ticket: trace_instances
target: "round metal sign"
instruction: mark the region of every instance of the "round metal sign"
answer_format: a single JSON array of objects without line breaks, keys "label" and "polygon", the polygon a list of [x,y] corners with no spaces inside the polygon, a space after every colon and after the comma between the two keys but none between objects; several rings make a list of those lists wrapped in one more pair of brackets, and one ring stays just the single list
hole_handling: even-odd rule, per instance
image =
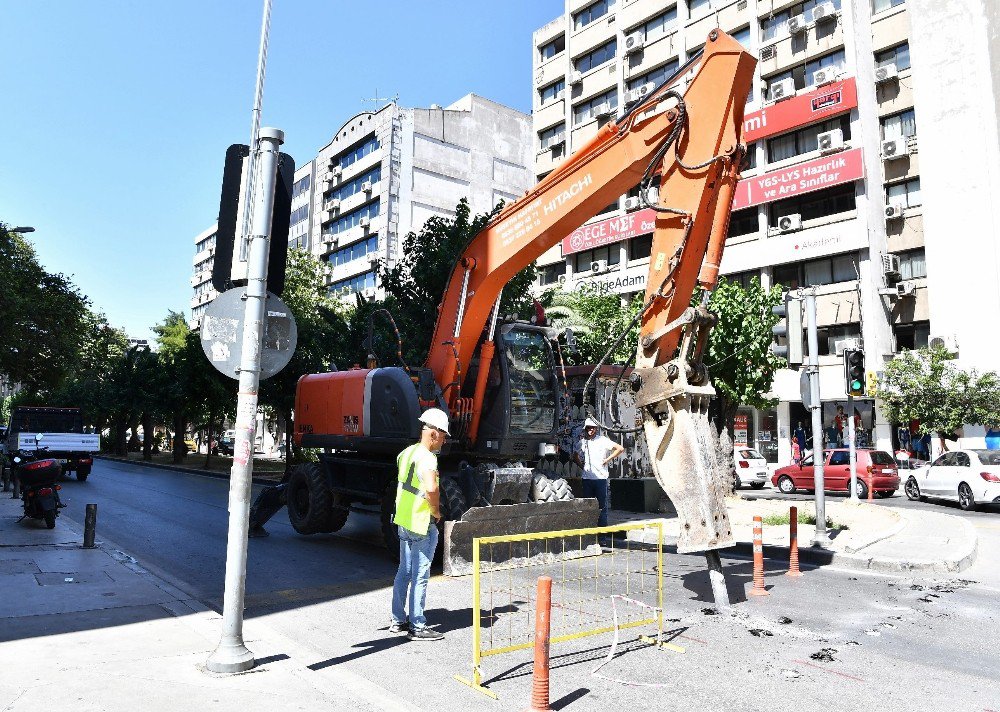
[{"label": "round metal sign", "polygon": [[[207,306],[201,328],[201,343],[209,362],[224,375],[238,380],[241,359],[245,304],[244,300],[245,288],[235,287],[218,296]],[[293,314],[285,303],[274,294],[268,292],[265,310],[264,332],[260,363],[260,379],[266,379],[281,371],[289,362],[294,352],[297,341],[297,327]]]}]

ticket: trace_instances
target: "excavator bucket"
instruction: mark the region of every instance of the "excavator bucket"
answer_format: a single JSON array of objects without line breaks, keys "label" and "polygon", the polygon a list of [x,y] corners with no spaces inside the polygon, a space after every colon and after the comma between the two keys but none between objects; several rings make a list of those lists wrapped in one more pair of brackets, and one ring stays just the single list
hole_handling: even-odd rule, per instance
[{"label": "excavator bucket", "polygon": [[645,417],[644,428],[656,478],[677,509],[680,526],[677,553],[701,552],[729,547],[735,544],[725,502],[729,473],[721,470],[717,462],[715,445],[707,412],[709,402],[715,392],[712,387],[687,386],[684,393],[676,394],[658,403],[658,418]]},{"label": "excavator bucket", "polygon": [[[458,521],[446,521],[444,527],[443,567],[445,575],[452,576],[470,575],[473,571],[473,540],[480,537],[504,535],[518,535],[596,527],[599,515],[597,500],[588,498],[563,501],[472,507]],[[555,539],[533,540],[529,537],[524,540],[493,546],[483,552],[480,565],[483,570],[516,559],[533,559],[538,556],[550,561],[601,554],[594,537],[569,536]]]}]

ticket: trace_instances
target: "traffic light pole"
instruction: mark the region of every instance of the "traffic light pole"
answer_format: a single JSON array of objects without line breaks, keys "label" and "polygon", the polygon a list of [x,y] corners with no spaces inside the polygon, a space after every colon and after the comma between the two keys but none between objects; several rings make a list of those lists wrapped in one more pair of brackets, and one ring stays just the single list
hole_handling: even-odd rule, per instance
[{"label": "traffic light pole", "polygon": [[811,399],[813,439],[813,456],[816,520],[813,546],[826,547],[830,544],[826,526],[825,503],[825,490],[822,409],[820,395],[816,295],[814,288],[805,293],[805,305],[807,321],[808,357],[808,373]]},{"label": "traffic light pole", "polygon": [[847,402],[849,453],[850,479],[850,493],[849,500],[856,504],[859,500],[857,490],[857,479],[856,466],[857,462],[856,441],[855,421],[854,414],[854,396],[849,392]]}]

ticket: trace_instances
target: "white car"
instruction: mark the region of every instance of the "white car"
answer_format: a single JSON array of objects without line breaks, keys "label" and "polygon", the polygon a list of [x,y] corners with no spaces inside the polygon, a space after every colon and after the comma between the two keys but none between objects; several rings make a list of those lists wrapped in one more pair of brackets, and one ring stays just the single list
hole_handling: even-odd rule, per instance
[{"label": "white car", "polygon": [[926,467],[913,471],[906,481],[904,487],[907,496],[911,501],[927,497],[957,501],[962,510],[973,510],[980,504],[1000,505],[1000,450],[964,449],[946,452]]},{"label": "white car", "polygon": [[755,489],[762,489],[767,482],[769,474],[765,458],[754,449],[737,445],[734,449],[734,461],[736,477],[735,484],[736,489],[748,484]]}]

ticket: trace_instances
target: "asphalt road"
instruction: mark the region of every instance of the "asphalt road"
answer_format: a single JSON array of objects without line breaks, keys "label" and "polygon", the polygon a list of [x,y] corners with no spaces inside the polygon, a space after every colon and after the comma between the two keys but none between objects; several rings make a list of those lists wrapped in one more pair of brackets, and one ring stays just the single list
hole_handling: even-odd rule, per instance
[{"label": "asphalt road", "polygon": [[[628,642],[597,678],[590,672],[607,655],[612,636],[606,635],[553,645],[552,694],[555,709],[585,710],[651,709],[799,711],[817,705],[843,710],[1000,710],[1000,670],[996,664],[996,641],[1000,636],[996,554],[1000,540],[1000,516],[995,512],[969,513],[944,505],[913,503],[899,497],[881,501],[887,506],[928,508],[971,519],[981,537],[979,563],[952,577],[868,575],[831,568],[808,568],[800,580],[784,577],[784,562],[768,561],[766,582],[771,596],[747,599],[752,567],[745,558],[723,557],[734,605],[730,612],[714,615],[702,556],[668,553],[664,558],[664,600],[670,638],[685,648],[685,654],[669,653]],[[471,581],[434,577],[428,593],[428,621],[447,634],[444,643],[419,644],[386,633],[390,581],[395,568],[381,549],[377,520],[353,514],[341,534],[301,537],[292,531],[282,510],[267,525],[273,536],[249,542],[247,613],[313,651],[312,669],[335,665],[391,690],[404,691],[423,710],[466,712],[471,709],[520,710],[526,706],[530,681],[530,652],[522,651],[485,658],[482,671],[501,701],[492,702],[452,680],[454,673],[469,674],[471,640]],[[86,484],[66,479],[62,489],[70,517],[82,523],[85,503],[98,503],[98,536],[117,544],[148,567],[217,608],[221,596],[225,550],[227,481],[101,461]],[[527,636],[531,619],[525,609],[522,625],[510,634]],[[744,496],[786,497],[773,492],[745,490]]]}]

